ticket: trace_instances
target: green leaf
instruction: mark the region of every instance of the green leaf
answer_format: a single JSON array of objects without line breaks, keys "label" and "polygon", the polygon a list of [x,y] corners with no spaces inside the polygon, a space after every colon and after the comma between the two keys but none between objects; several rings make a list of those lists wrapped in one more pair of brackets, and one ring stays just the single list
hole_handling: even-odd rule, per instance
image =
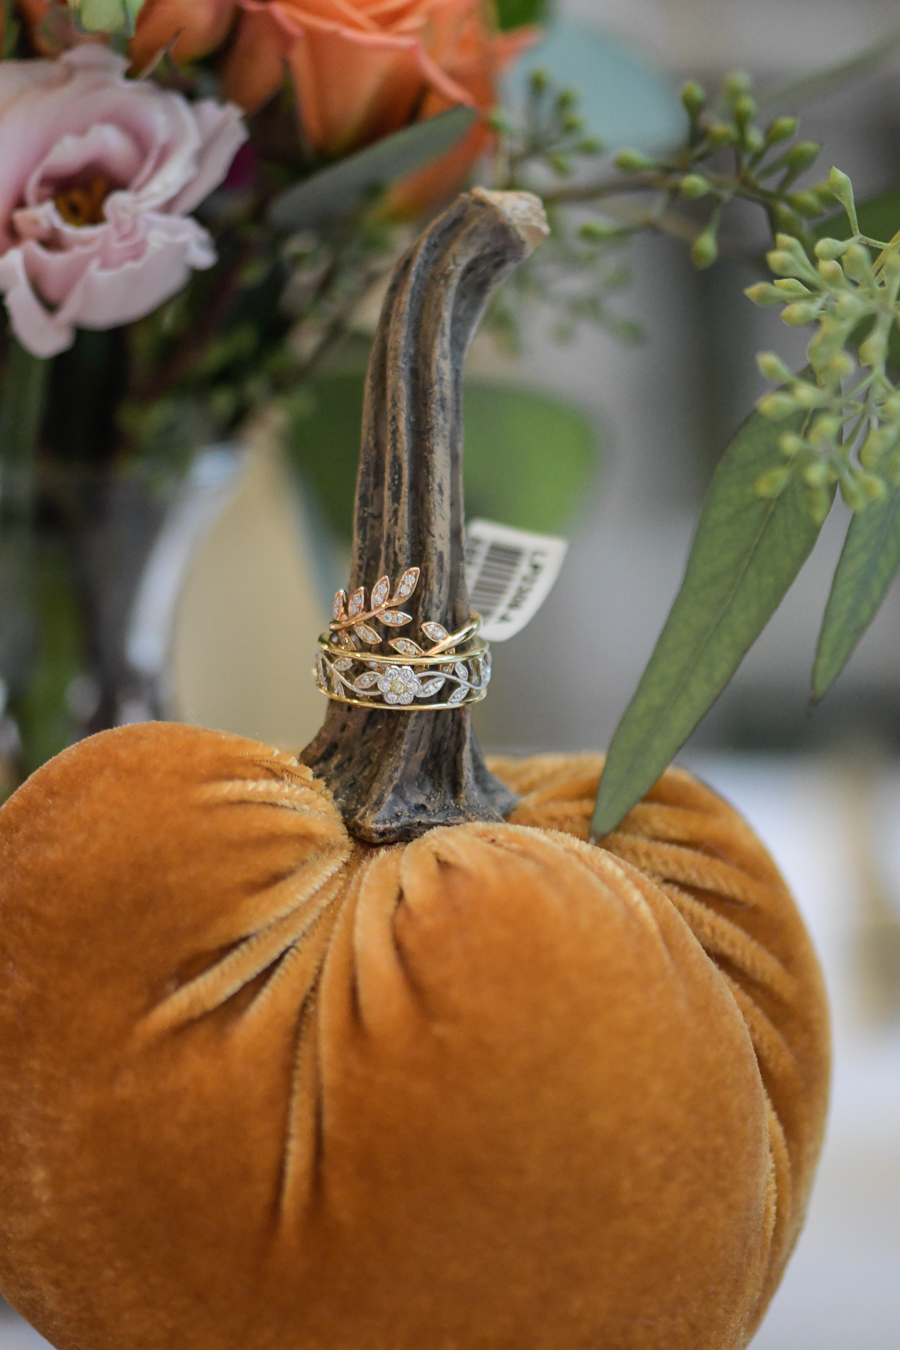
[{"label": "green leaf", "polygon": [[[467,516],[483,516],[522,528],[550,534],[564,532],[595,475],[598,459],[597,432],[591,419],[576,407],[536,391],[469,380],[464,389],[464,476]],[[300,393],[289,427],[287,447],[292,460],[312,489],[333,531],[346,539],[351,531],[363,401],[363,375],[343,373],[322,377]]]},{"label": "green leaf", "polygon": [[[893,189],[856,205],[861,232],[868,237],[885,241],[890,240],[900,227],[900,189]],[[811,226],[811,233],[815,239],[826,238],[847,239],[851,237],[852,229],[845,213],[842,209]]]},{"label": "green leaf", "polygon": [[613,737],[601,782],[592,828],[594,840],[607,835],[651,787],[729,681],[743,657],[779,605],[813,547],[821,527],[811,516],[800,464],[795,460],[791,478],[779,496],[763,500],[754,489],[762,475],[786,464],[777,443],[786,430],[802,431],[804,413],[776,425],[754,412],[728,446],[714,476],[697,527],[682,584],[635,694]]},{"label": "green leaf", "polygon": [[598,456],[597,434],[592,421],[578,407],[530,389],[469,381],[464,388],[464,474],[467,515],[501,521],[521,528],[549,534],[564,533],[594,473]]},{"label": "green leaf", "polygon": [[458,107],[440,115],[414,124],[380,140],[351,156],[314,174],[277,196],[269,206],[268,220],[276,229],[293,230],[318,227],[350,211],[362,203],[366,197],[450,150],[471,130],[479,115],[470,107]]},{"label": "green leaf", "polygon": [[550,9],[549,0],[496,0],[497,21],[501,30],[506,31],[528,24],[540,24],[547,19]]},{"label": "green leaf", "polygon": [[900,563],[900,488],[884,502],[873,502],[851,520],[832,584],[817,647],[812,680],[813,699],[818,702],[828,691],[840,673],[880,607]]}]

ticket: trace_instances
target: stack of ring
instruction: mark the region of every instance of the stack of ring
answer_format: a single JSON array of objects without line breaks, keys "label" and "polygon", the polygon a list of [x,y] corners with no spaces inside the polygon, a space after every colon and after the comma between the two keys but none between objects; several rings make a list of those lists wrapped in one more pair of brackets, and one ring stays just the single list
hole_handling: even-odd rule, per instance
[{"label": "stack of ring", "polygon": [[395,629],[411,622],[411,616],[399,611],[397,607],[411,595],[418,582],[419,570],[411,567],[405,571],[392,597],[387,576],[374,585],[368,605],[365,588],[359,588],[349,597],[341,590],[335,598],[334,618],[328,631],[319,637],[315,676],[318,689],[331,699],[360,707],[413,711],[452,709],[481,701],[487,693],[491,667],[489,645],[477,635],[481,620],[474,612],[465,626],[452,633],[436,622],[425,622],[420,626],[428,645],[424,647],[407,637],[390,639],[393,654],[366,650],[365,645],[380,644],[384,637],[371,626],[374,621]]}]

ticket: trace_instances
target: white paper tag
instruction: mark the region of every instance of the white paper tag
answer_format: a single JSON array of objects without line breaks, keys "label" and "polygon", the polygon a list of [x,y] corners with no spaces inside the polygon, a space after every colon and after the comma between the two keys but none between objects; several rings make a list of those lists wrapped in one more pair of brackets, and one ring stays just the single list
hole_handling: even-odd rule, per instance
[{"label": "white paper tag", "polygon": [[471,608],[482,616],[480,635],[493,642],[506,640],[521,631],[539,609],[557,578],[569,545],[564,539],[528,532],[477,518],[468,524],[466,530],[466,574]]}]

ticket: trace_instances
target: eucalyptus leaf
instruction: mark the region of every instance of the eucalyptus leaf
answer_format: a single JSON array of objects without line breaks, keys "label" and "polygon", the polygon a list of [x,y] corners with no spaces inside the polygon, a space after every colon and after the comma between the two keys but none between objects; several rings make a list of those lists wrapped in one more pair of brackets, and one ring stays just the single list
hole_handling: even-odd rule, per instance
[{"label": "eucalyptus leaf", "polygon": [[[893,189],[856,205],[858,220],[863,233],[869,237],[887,242],[900,228],[900,189]],[[816,239],[825,238],[847,239],[852,235],[852,228],[845,213],[842,209],[817,222],[810,231]]]},{"label": "eucalyptus leaf", "polygon": [[[576,406],[534,390],[467,379],[463,394],[465,499],[468,516],[482,516],[541,533],[557,534],[565,530],[596,473],[599,455],[597,431],[591,419]],[[347,538],[351,529],[365,378],[361,372],[324,375],[307,387],[288,426],[287,448],[291,458],[313,490],[334,532]]]},{"label": "eucalyptus leaf", "polygon": [[418,122],[378,141],[353,155],[314,174],[300,183],[293,185],[274,199],[269,208],[268,217],[271,225],[283,231],[316,228],[350,211],[362,203],[368,195],[381,189],[397,179],[421,167],[450,150],[470,131],[479,114],[470,107],[459,107],[434,117]]},{"label": "eucalyptus leaf", "polygon": [[852,518],[835,573],[817,646],[812,679],[812,697],[817,702],[828,692],[878,611],[900,563],[900,488],[885,501],[870,503],[863,512]]},{"label": "eucalyptus leaf", "polygon": [[701,718],[726,686],[743,657],[782,600],[815,544],[821,525],[812,519],[797,461],[779,497],[761,498],[755,488],[761,476],[786,465],[777,443],[785,430],[802,431],[806,413],[775,423],[754,412],[729,445],[714,475],[697,527],[683,582],[637,689],[613,737],[601,782],[592,828],[594,840],[607,835],[654,784]]}]

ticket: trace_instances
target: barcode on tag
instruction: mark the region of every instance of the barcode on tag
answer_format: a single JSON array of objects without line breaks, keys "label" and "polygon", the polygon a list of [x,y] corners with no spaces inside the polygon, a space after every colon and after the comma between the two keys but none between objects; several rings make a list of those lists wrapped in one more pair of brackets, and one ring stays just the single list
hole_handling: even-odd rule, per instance
[{"label": "barcode on tag", "polygon": [[545,599],[557,578],[568,547],[567,540],[528,532],[478,518],[469,523],[466,530],[466,574],[471,608],[482,616],[480,633],[489,641],[502,641],[515,635],[530,621]]}]

